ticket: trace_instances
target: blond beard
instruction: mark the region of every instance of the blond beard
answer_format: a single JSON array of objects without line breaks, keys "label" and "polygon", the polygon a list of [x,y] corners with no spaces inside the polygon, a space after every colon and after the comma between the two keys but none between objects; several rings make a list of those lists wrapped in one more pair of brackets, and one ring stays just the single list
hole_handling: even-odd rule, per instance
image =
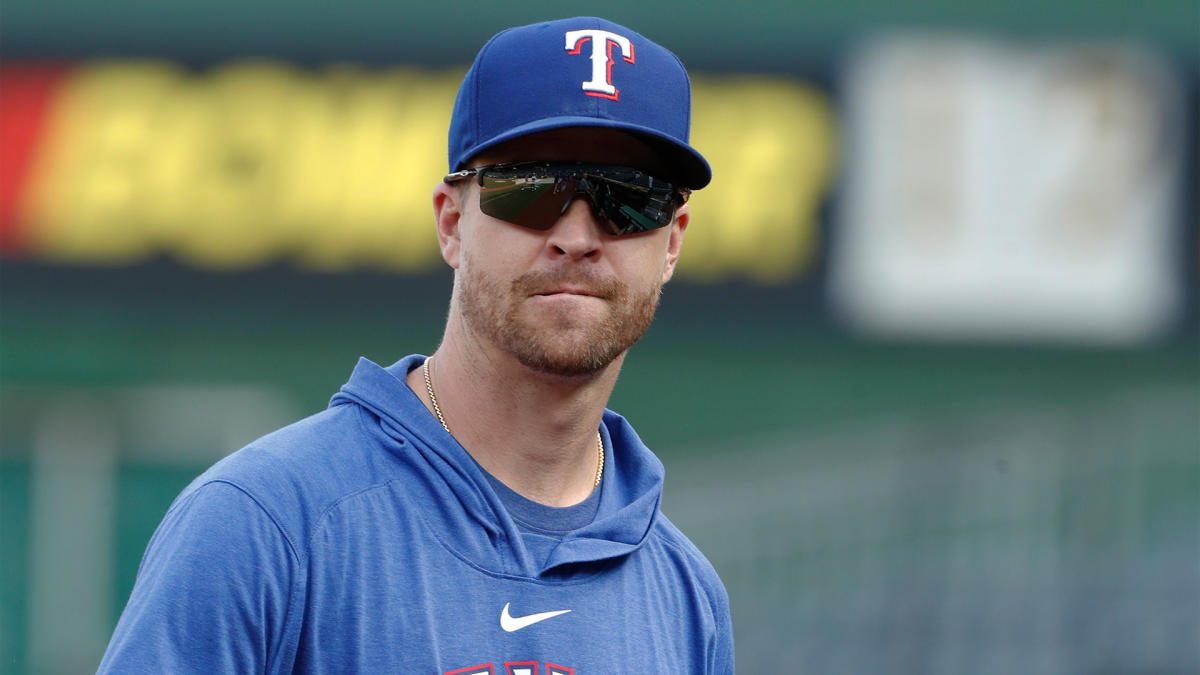
[{"label": "blond beard", "polygon": [[[661,294],[661,284],[637,295],[627,284],[615,279],[600,279],[573,267],[559,270],[527,273],[512,281],[506,290],[501,282],[475,275],[459,273],[459,302],[466,325],[472,332],[510,353],[523,365],[538,372],[562,376],[582,376],[596,373],[604,369],[641,338],[653,320]],[[558,326],[539,325],[522,314],[529,297],[543,290],[565,286],[586,289],[588,293],[604,300],[609,310],[607,316],[586,326],[566,313],[553,317]],[[465,270],[475,269],[468,259]]]}]

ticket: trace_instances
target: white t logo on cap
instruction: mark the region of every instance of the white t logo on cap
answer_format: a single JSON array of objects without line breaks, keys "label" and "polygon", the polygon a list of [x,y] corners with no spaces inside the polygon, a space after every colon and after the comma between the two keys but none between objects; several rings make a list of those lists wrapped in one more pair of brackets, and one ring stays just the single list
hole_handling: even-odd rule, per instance
[{"label": "white t logo on cap", "polygon": [[608,31],[596,29],[568,31],[565,35],[567,53],[574,55],[580,54],[584,42],[592,40],[591,60],[592,64],[592,79],[582,83],[582,88],[587,95],[605,98],[615,101],[619,99],[619,91],[612,83],[613,46],[619,47],[624,60],[631,64],[635,62],[633,45],[628,38]]}]

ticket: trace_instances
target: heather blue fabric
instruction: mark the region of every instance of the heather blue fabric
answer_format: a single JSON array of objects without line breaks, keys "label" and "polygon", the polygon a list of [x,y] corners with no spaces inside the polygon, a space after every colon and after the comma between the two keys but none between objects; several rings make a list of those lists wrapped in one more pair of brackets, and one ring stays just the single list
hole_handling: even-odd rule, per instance
[{"label": "heather blue fabric", "polygon": [[[733,673],[733,649],[727,597],[717,574],[701,554],[659,511],[664,468],[621,416],[606,410],[601,428],[607,450],[606,471],[593,519],[568,532],[542,532],[553,543],[537,554],[525,545],[530,531],[515,521],[480,467],[438,423],[404,382],[405,374],[425,358],[414,354],[385,369],[364,359],[325,411],[257,440],[213,466],[179,495],[149,543],[131,596],[100,667],[100,672],[315,672],[496,674]],[[571,610],[512,632],[502,630],[500,616],[507,604],[512,617]]]},{"label": "heather blue fabric", "polygon": [[[537,132],[566,127],[603,127],[633,132],[657,146],[660,153],[669,158],[687,187],[699,190],[711,181],[711,168],[702,155],[688,144],[691,106],[691,82],[682,63],[672,52],[626,27],[595,17],[576,17],[512,28],[496,34],[478,53],[457,94],[448,135],[449,170],[461,170],[474,155],[505,141]],[[608,55],[608,78],[617,92],[615,99],[588,94],[581,86],[593,77],[591,40],[578,44],[576,54],[567,49],[566,33],[581,30],[604,30],[630,40],[632,63],[609,43],[597,46]]]},{"label": "heather blue fabric", "polygon": [[545,561],[556,546],[567,534],[592,522],[599,507],[599,497],[602,492],[602,486],[598,487],[582,502],[571,507],[558,508],[539,504],[523,497],[486,472],[485,476],[510,516],[520,529],[525,547],[535,561]]}]

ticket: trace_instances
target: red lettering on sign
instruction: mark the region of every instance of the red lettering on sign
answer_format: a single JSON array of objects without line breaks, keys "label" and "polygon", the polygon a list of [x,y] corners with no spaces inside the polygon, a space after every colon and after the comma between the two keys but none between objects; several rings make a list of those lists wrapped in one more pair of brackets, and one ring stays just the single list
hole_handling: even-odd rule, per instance
[{"label": "red lettering on sign", "polygon": [[0,163],[0,252],[9,253],[20,252],[26,245],[26,238],[18,218],[22,196],[26,188],[55,95],[64,77],[69,74],[69,67],[50,64],[23,64],[19,65],[0,65],[0,139],[0,148],[3,148],[4,161]]}]

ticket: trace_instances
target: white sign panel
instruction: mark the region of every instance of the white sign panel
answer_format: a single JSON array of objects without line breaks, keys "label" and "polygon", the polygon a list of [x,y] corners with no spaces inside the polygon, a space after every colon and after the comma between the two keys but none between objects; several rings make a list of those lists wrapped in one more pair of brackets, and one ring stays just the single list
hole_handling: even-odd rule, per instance
[{"label": "white sign panel", "polygon": [[847,161],[831,249],[830,284],[833,304],[853,326],[876,334],[954,339],[1045,339],[1077,342],[1134,343],[1157,335],[1177,317],[1181,300],[1179,261],[1182,130],[1182,97],[1172,72],[1146,52],[1123,46],[1022,47],[979,40],[938,37],[887,39],[866,47],[845,73]]}]

